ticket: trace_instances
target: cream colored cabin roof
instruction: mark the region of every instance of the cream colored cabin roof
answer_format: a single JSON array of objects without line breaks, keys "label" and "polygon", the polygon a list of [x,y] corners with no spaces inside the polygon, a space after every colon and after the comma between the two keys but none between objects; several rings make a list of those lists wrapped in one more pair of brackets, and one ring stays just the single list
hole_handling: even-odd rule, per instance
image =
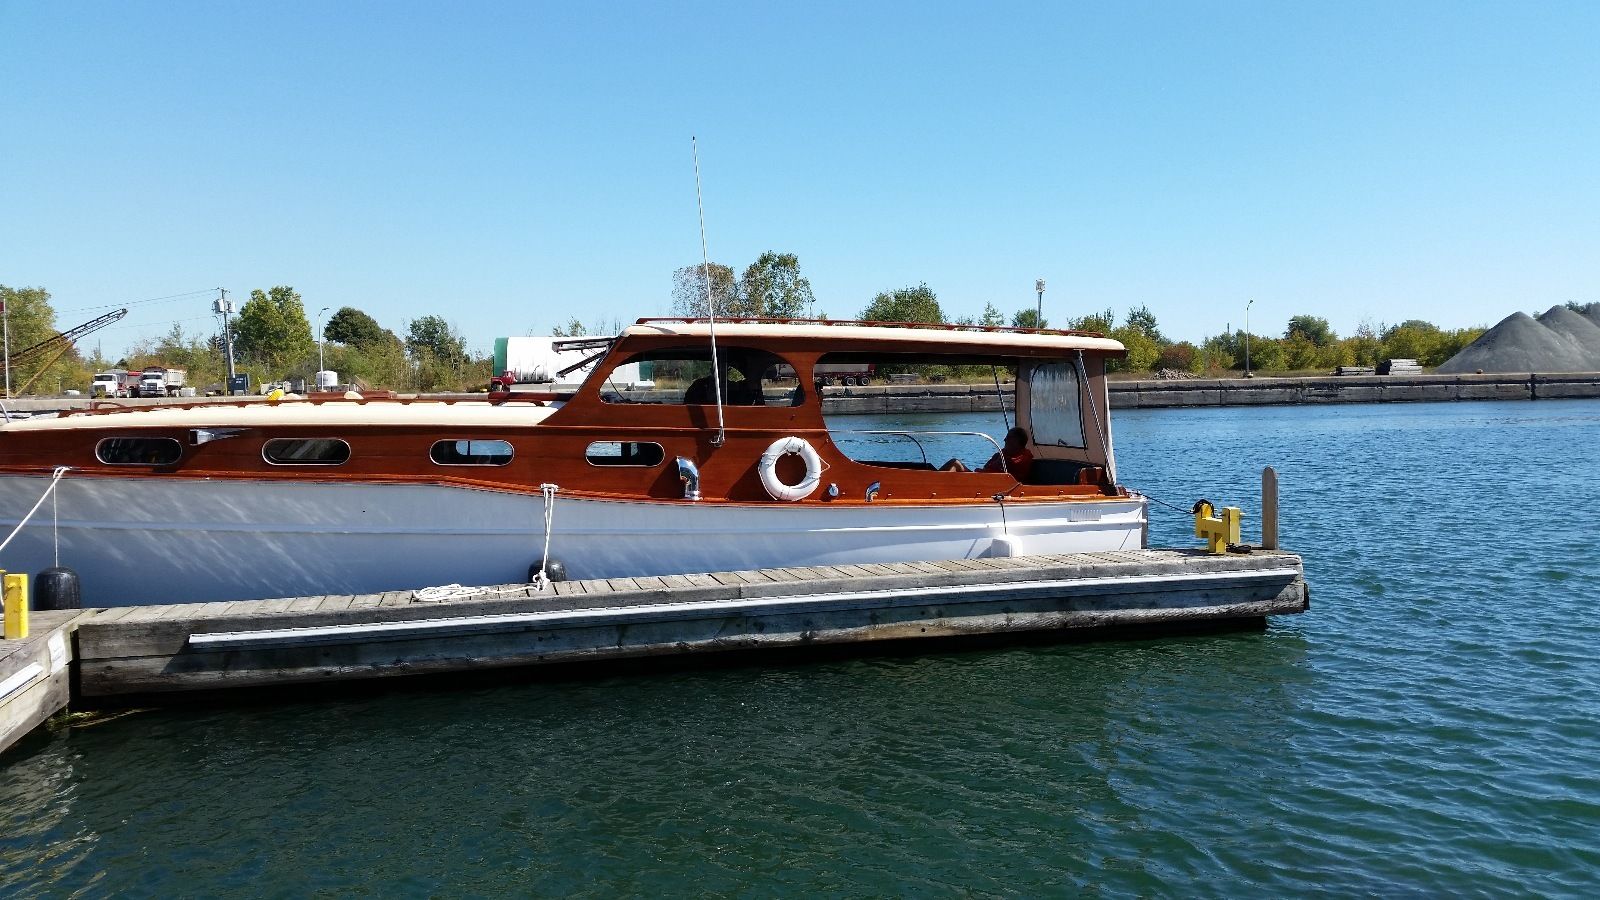
[{"label": "cream colored cabin roof", "polygon": [[[1110,338],[1040,333],[963,330],[937,328],[802,324],[768,324],[730,322],[716,324],[717,339],[753,342],[772,338],[811,340],[823,347],[832,345],[840,349],[860,350],[862,344],[873,344],[874,348],[892,352],[895,345],[938,343],[948,345],[953,352],[1004,351],[1014,349],[1040,349],[1059,350],[1065,353],[1081,350],[1098,352],[1121,353],[1125,348],[1120,342]],[[651,322],[631,325],[623,330],[621,337],[659,335],[709,338],[711,327],[708,323]]]},{"label": "cream colored cabin roof", "polygon": [[43,416],[16,420],[0,426],[0,433],[22,431],[116,428],[180,429],[214,427],[256,427],[287,426],[324,429],[368,425],[418,425],[442,427],[485,425],[504,427],[537,425],[554,412],[556,408],[522,403],[491,404],[480,401],[439,402],[333,401],[315,403],[287,399],[281,403],[255,402],[247,404],[204,404],[189,408],[164,406],[139,408],[107,414],[78,414],[61,417]]}]

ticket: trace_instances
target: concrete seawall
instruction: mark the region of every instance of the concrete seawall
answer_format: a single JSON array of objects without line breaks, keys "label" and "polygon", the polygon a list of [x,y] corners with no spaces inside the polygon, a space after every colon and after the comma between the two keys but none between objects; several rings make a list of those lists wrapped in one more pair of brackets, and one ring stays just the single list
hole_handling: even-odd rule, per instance
[{"label": "concrete seawall", "polygon": [[[1561,374],[1513,374],[1265,378],[1112,380],[1108,385],[1112,409],[1353,403],[1434,402],[1476,400],[1522,400],[1600,397],[1600,373],[1565,373]],[[824,389],[824,411],[829,414],[998,411],[1001,400],[992,385],[898,385]],[[1014,402],[1009,384],[1001,392],[1008,407]]]},{"label": "concrete seawall", "polygon": [[1112,381],[1109,387],[1112,408],[1161,408],[1197,406],[1231,406],[1491,400],[1522,400],[1600,397],[1600,373],[1565,373],[1561,374],[1505,374],[1388,376]]}]

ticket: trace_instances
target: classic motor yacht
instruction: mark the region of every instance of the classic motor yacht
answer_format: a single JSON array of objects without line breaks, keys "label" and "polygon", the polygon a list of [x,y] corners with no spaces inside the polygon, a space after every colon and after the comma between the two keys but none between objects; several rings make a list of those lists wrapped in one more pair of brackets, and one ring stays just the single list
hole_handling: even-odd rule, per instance
[{"label": "classic motor yacht", "polygon": [[[0,425],[0,525],[10,534],[58,476],[56,494],[0,553],[0,569],[35,573],[58,562],[79,573],[85,606],[190,602],[419,589],[442,584],[523,584],[549,560],[560,560],[570,578],[611,578],[795,566],[879,563],[1140,548],[1146,503],[1116,480],[1104,363],[1125,353],[1117,341],[1082,332],[808,321],[642,319],[615,336],[566,342],[592,372],[574,391],[558,393],[502,384],[473,400],[347,394],[132,408],[113,403]],[[960,379],[998,395],[1006,424],[1025,430],[1029,470],[947,471],[928,451],[958,439],[977,442],[972,469],[999,443],[979,433],[886,431],[856,434],[824,411],[816,367],[864,364],[903,380]],[[610,376],[625,365],[646,371],[650,389],[619,389]]]}]

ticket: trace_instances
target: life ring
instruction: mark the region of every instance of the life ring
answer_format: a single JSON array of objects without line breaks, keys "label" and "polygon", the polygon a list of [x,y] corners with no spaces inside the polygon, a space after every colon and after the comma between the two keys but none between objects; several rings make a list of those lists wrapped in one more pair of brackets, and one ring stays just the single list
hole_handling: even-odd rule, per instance
[{"label": "life ring", "polygon": [[[762,455],[758,464],[758,470],[763,486],[773,499],[792,501],[801,500],[813,494],[820,483],[823,467],[822,459],[807,441],[797,436],[788,436],[774,441]],[[791,454],[799,455],[806,464],[806,476],[796,485],[788,485],[779,478],[776,469],[778,459]]]}]

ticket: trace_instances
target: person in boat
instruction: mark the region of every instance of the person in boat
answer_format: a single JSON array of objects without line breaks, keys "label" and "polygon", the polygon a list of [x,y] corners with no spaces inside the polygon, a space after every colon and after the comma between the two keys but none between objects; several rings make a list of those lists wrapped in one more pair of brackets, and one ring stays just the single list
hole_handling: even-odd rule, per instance
[{"label": "person in boat", "polygon": [[[1008,472],[1019,481],[1025,481],[1031,472],[1033,457],[1028,448],[1030,438],[1027,431],[1021,427],[1013,427],[1006,434],[1002,450],[991,457],[989,461],[975,471],[996,473],[1001,472]],[[943,471],[965,472],[972,471],[960,459],[954,458],[939,468]]]},{"label": "person in boat", "polygon": [[[724,404],[732,406],[764,405],[765,401],[761,388],[761,363],[744,356],[731,355],[723,368],[722,395]],[[686,391],[683,402],[687,405],[709,405],[716,402],[715,385],[710,374],[695,379]],[[738,380],[731,378],[735,373],[739,376]]]}]

